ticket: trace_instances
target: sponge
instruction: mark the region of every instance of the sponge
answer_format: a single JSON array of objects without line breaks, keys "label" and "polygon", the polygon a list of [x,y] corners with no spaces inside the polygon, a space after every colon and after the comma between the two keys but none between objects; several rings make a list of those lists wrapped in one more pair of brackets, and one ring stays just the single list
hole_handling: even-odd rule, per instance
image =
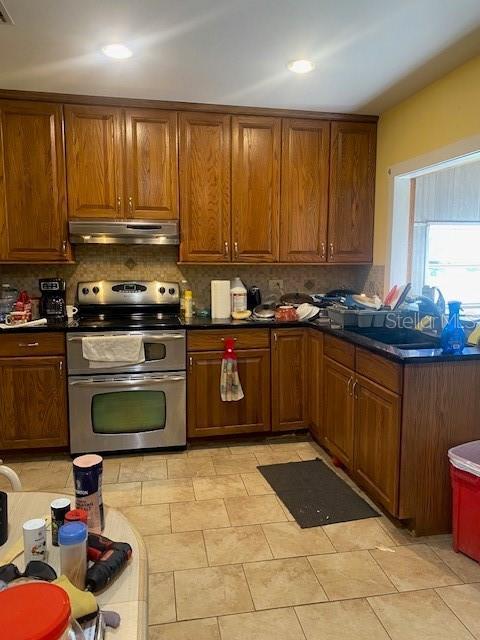
[{"label": "sponge", "polygon": [[65,590],[69,597],[72,611],[72,617],[79,621],[85,621],[97,615],[98,607],[95,596],[92,593],[83,591],[74,586],[64,574],[52,582]]}]

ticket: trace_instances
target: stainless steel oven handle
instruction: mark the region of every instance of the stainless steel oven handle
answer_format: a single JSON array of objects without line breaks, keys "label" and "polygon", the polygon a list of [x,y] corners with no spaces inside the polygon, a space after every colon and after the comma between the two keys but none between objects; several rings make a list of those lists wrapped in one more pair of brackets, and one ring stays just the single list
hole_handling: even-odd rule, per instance
[{"label": "stainless steel oven handle", "polygon": [[[163,334],[159,335],[143,335],[143,342],[161,342],[169,340],[181,339],[184,338],[184,334]],[[68,342],[81,342],[85,336],[73,336],[68,338]],[[120,334],[116,334],[119,336],[132,335],[138,335],[138,333],[124,333]],[[93,335],[99,335],[98,333]],[[102,336],[104,334],[99,334]]]},{"label": "stainless steel oven handle", "polygon": [[185,376],[165,376],[163,377],[159,377],[136,380],[126,380],[122,381],[114,380],[110,381],[78,380],[69,382],[69,386],[100,387],[98,386],[107,387],[121,387],[144,386],[149,386],[153,383],[158,382],[176,382],[185,380]]}]

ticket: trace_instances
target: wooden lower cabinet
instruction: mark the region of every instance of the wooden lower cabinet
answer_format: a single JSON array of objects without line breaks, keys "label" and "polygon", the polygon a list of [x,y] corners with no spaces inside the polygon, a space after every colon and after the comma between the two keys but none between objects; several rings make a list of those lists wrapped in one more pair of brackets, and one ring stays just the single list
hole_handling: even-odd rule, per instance
[{"label": "wooden lower cabinet", "polygon": [[398,508],[400,453],[401,396],[357,374],[354,390],[354,444],[353,467],[354,476],[358,483],[364,487],[370,495],[391,513],[397,515]]},{"label": "wooden lower cabinet", "polygon": [[65,372],[65,357],[34,356],[30,357],[0,358],[0,450],[66,446],[68,442],[67,399]]},{"label": "wooden lower cabinet", "polygon": [[355,375],[353,371],[328,357],[324,357],[324,444],[347,468],[351,468],[353,463],[353,395],[352,388]]},{"label": "wooden lower cabinet", "polygon": [[227,402],[221,401],[220,386],[221,363],[223,352],[193,352],[188,354],[188,434],[190,438],[270,431],[270,349],[247,349],[237,351],[239,376],[245,397],[241,401]]},{"label": "wooden lower cabinet", "polygon": [[303,428],[307,427],[306,378],[306,332],[302,329],[285,328],[272,331],[271,349],[272,371],[272,431],[284,431]]}]

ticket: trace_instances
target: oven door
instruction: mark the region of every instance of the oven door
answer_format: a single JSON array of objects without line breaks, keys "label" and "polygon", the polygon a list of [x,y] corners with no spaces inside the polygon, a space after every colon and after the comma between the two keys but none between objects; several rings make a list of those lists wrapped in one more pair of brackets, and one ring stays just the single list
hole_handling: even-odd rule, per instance
[{"label": "oven door", "polygon": [[69,394],[70,442],[71,453],[80,453],[180,446],[186,446],[186,390],[185,374],[173,372],[162,374],[103,376],[70,376],[68,382]]},{"label": "oven door", "polygon": [[[69,374],[103,373],[128,372],[132,373],[154,371],[177,371],[185,369],[186,355],[186,344],[185,331],[165,330],[167,331],[122,331],[83,333],[71,332],[67,334],[67,345],[68,367]],[[92,369],[89,365],[89,361],[83,357],[82,346],[82,338],[92,336],[101,336],[142,335],[145,351],[145,362],[135,365]]]}]

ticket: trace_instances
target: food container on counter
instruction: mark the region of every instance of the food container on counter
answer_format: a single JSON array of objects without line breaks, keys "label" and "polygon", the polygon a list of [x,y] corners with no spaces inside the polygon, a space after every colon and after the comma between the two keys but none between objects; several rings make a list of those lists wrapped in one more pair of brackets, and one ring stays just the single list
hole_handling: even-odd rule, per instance
[{"label": "food container on counter", "polygon": [[14,585],[0,592],[0,636],[6,640],[85,640],[85,636],[77,622],[71,618],[71,608],[69,598],[66,592],[58,586],[47,582],[36,581],[26,584]]}]

